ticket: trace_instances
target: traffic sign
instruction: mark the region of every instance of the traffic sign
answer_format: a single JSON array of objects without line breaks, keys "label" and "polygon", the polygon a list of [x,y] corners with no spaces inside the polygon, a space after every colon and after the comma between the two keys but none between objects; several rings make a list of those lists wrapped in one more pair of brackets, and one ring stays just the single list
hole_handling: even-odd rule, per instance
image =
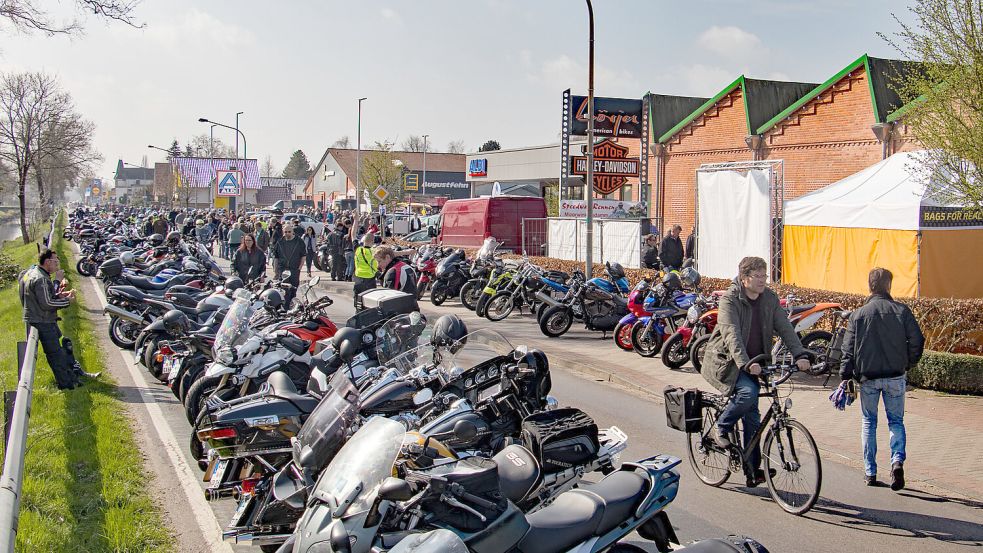
[{"label": "traffic sign", "polygon": [[100,190],[98,186],[93,186],[91,190],[92,191],[92,195],[94,195],[98,196],[100,192]]},{"label": "traffic sign", "polygon": [[241,188],[243,181],[243,172],[239,170],[216,170],[216,196],[233,197],[241,195]]},{"label": "traffic sign", "polygon": [[373,195],[381,202],[385,201],[389,194],[387,190],[380,186],[373,191]]},{"label": "traffic sign", "polygon": [[404,190],[409,191],[418,191],[419,187],[419,175],[414,173],[408,173],[404,175]]}]

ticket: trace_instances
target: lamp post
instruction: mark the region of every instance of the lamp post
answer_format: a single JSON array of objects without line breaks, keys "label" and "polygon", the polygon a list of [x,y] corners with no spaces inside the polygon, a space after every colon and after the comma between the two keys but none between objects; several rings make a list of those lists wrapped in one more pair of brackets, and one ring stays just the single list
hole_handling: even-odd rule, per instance
[{"label": "lamp post", "polygon": [[[355,191],[356,211],[355,209],[356,217],[359,212],[358,206],[360,200],[359,196],[360,190],[360,151],[361,147],[360,132],[361,108],[362,102],[368,98],[363,97],[358,99],[357,137],[356,166],[356,182]],[[357,217],[356,219],[356,225],[357,223]]]},{"label": "lamp post", "polygon": [[591,0],[586,0],[589,17],[589,60],[588,83],[588,126],[587,135],[588,139],[587,162],[587,173],[585,186],[587,203],[586,208],[586,236],[585,275],[587,280],[592,279],[593,263],[593,185],[594,135],[594,20]]},{"label": "lamp post", "polygon": [[172,156],[171,151],[163,148],[152,145],[150,145],[146,146],[150,149],[154,149],[159,150],[167,154],[169,160]]},{"label": "lamp post", "polygon": [[423,183],[423,196],[426,196],[427,192],[426,191],[426,160],[428,135],[424,133],[423,137],[424,141],[423,152],[423,173],[422,177]]},{"label": "lamp post", "polygon": [[[197,121],[233,130],[237,133],[237,145],[238,143],[238,137],[241,136],[243,143],[243,160],[247,159],[248,151],[247,141],[243,132],[236,127],[234,127],[217,122],[201,117]],[[242,166],[243,174],[243,182],[241,183],[242,199],[242,208],[245,209],[246,203],[246,193],[245,172],[245,168]],[[237,147],[236,159],[239,159]]]},{"label": "lamp post", "polygon": [[[245,112],[237,112],[236,114],[236,118],[235,129],[238,133],[239,125],[239,116]],[[236,158],[238,158],[238,135],[237,133],[236,138]],[[244,150],[245,148],[245,138],[243,138],[244,146]]]}]

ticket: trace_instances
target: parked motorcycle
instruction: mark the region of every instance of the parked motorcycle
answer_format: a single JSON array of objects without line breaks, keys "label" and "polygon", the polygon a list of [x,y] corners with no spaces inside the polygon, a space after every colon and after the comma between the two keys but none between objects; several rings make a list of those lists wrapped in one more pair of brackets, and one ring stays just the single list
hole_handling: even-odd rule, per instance
[{"label": "parked motorcycle", "polygon": [[437,306],[443,304],[446,299],[459,296],[462,287],[470,278],[470,268],[463,250],[457,249],[438,263],[434,273],[435,279],[432,284],[430,292],[430,298],[432,303]]},{"label": "parked motorcycle", "polygon": [[618,323],[627,312],[627,302],[621,295],[628,292],[628,283],[623,269],[620,264],[605,263],[605,271],[609,280],[594,278],[584,283],[581,278],[574,278],[567,294],[561,304],[549,308],[540,317],[540,328],[544,335],[551,337],[559,337],[567,332],[575,319],[582,320],[588,329],[605,332],[613,331]]}]

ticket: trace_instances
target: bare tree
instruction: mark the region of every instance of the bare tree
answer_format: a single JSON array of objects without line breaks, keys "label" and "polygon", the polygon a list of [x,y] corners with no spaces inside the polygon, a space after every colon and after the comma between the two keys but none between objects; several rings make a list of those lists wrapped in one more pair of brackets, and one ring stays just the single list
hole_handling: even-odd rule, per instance
[{"label": "bare tree", "polygon": [[456,140],[448,143],[446,150],[447,153],[458,154],[462,154],[466,153],[466,146],[464,140]]},{"label": "bare tree", "polygon": [[225,144],[221,139],[217,138],[212,139],[209,134],[202,133],[193,137],[187,143],[189,149],[194,152],[201,152],[202,157],[223,158],[234,158],[235,154],[234,147]]},{"label": "bare tree", "polygon": [[351,148],[351,143],[350,139],[348,135],[344,135],[335,141],[332,145],[333,148],[340,148],[347,149]]},{"label": "bare tree", "polygon": [[77,16],[68,20],[58,20],[45,10],[37,6],[36,0],[0,0],[0,20],[5,20],[16,31],[29,34],[36,31],[49,36],[60,35],[80,35],[84,29],[82,18],[83,13],[90,13],[102,19],[119,22],[140,29],[146,25],[136,22],[132,12],[140,0],[76,0]]},{"label": "bare tree", "polygon": [[270,155],[267,155],[264,160],[260,169],[262,176],[267,177],[273,177],[277,175],[280,171],[275,165]]},{"label": "bare tree", "polygon": [[22,238],[26,244],[31,238],[27,223],[26,197],[29,177],[34,176],[39,186],[39,193],[44,195],[44,176],[55,171],[78,171],[100,158],[92,149],[91,141],[93,125],[77,113],[70,95],[60,89],[55,77],[42,73],[4,74],[0,80],[0,159],[14,170],[19,201]]},{"label": "bare tree", "polygon": [[404,139],[401,145],[401,150],[411,152],[422,152],[426,149],[428,152],[432,151],[431,144],[425,141],[425,140],[422,136],[414,135],[410,135]]}]

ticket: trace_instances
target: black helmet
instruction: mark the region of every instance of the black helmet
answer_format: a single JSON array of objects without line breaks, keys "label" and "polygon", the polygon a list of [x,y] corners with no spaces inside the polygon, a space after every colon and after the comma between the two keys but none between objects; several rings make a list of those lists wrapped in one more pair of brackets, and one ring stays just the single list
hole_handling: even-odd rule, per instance
[{"label": "black helmet", "polygon": [[272,309],[278,309],[283,305],[284,301],[283,296],[279,290],[271,288],[262,292],[260,295],[260,299],[264,302],[267,308]]},{"label": "black helmet", "polygon": [[168,233],[166,239],[169,244],[174,245],[178,244],[181,240],[182,236],[180,232],[175,230]]},{"label": "black helmet", "polygon": [[181,310],[173,309],[165,313],[162,318],[164,328],[169,334],[176,335],[186,333],[189,327],[189,322],[187,317]]},{"label": "black helmet", "polygon": [[227,278],[223,284],[226,292],[230,294],[235,291],[243,287],[244,284],[241,278],[234,276]]},{"label": "black helmet", "polygon": [[468,332],[467,326],[459,316],[452,314],[448,314],[440,317],[434,325],[431,343],[434,347],[445,347],[450,349],[451,353],[456,353],[459,349],[465,345]]},{"label": "black helmet", "polygon": [[689,289],[696,289],[701,281],[701,276],[693,267],[685,267],[680,272],[680,278],[683,285]]},{"label": "black helmet", "polygon": [[667,290],[672,291],[680,290],[682,287],[682,283],[680,277],[678,273],[673,271],[664,275],[662,279],[662,283],[666,288]]},{"label": "black helmet", "polygon": [[164,236],[158,233],[156,233],[149,236],[148,240],[152,246],[156,247],[161,246],[164,242]]},{"label": "black helmet", "polygon": [[362,332],[355,328],[349,327],[345,327],[338,330],[332,338],[332,344],[339,357],[347,362],[351,361],[361,348]]},{"label": "black helmet", "polygon": [[620,263],[614,262],[616,263],[606,263],[606,269],[608,273],[612,280],[617,280],[625,277],[625,271]]}]

